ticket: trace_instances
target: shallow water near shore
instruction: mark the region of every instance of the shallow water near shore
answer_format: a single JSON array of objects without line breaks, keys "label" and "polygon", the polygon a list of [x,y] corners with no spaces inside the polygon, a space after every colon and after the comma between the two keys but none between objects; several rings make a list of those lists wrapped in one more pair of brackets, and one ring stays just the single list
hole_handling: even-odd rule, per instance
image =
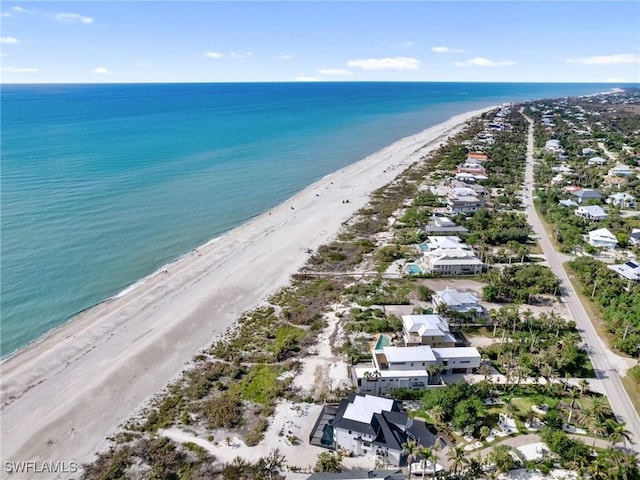
[{"label": "shallow water near shore", "polygon": [[2,272],[1,353],[4,357],[85,309],[120,292],[190,250],[277,205],[317,179],[358,160],[400,138],[412,134],[462,112],[492,104],[523,99],[587,94],[610,89],[611,85],[531,84],[464,84],[334,83],[330,84],[208,84],[2,86]]}]

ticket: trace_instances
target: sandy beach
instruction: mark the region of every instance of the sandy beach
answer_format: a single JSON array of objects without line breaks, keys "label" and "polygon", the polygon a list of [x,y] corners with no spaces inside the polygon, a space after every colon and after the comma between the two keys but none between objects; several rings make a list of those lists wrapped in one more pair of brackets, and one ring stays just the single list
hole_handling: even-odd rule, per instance
[{"label": "sandy beach", "polygon": [[108,445],[106,438],[117,431],[119,425],[177,376],[197,352],[207,346],[235,321],[240,313],[260,303],[290,278],[306,262],[308,251],[328,242],[352,214],[366,204],[370,193],[394,179],[401,171],[457,132],[468,119],[491,108],[456,115],[443,123],[401,140],[352,165],[323,178],[281,205],[222,237],[199,248],[163,269],[136,288],[84,312],[57,330],[5,360],[1,365],[0,398],[2,462],[37,461],[86,463]]}]

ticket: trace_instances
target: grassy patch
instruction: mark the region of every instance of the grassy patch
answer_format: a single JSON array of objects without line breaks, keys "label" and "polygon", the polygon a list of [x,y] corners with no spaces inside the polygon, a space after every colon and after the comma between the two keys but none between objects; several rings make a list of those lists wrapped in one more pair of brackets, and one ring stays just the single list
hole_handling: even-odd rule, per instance
[{"label": "grassy patch", "polygon": [[278,390],[278,382],[277,378],[279,373],[277,368],[267,365],[259,365],[251,368],[243,380],[231,388],[232,393],[237,394],[240,398],[265,405],[271,402],[277,396]]},{"label": "grassy patch", "polygon": [[640,415],[640,384],[634,381],[631,377],[627,376],[621,376],[621,380],[624,387],[637,413]]}]

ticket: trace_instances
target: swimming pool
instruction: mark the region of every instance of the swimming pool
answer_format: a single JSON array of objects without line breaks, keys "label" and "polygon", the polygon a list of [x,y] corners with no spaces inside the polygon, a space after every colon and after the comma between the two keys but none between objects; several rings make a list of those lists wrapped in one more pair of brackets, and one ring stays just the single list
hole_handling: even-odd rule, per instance
[{"label": "swimming pool", "polygon": [[419,266],[414,264],[410,264],[408,265],[407,266],[407,270],[412,274],[420,274],[421,272],[421,270]]},{"label": "swimming pool", "polygon": [[378,350],[381,349],[386,346],[390,345],[391,341],[391,338],[387,335],[382,334],[378,337],[374,350]]}]

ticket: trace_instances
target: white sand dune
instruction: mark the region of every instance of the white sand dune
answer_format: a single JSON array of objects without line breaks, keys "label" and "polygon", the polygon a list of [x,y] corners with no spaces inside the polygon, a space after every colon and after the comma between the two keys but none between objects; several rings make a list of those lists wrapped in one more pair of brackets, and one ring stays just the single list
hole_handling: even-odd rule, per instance
[{"label": "white sand dune", "polygon": [[197,352],[208,345],[232,323],[240,313],[260,303],[305,263],[307,251],[327,242],[338,232],[342,222],[367,203],[370,192],[391,181],[404,169],[461,128],[465,121],[489,109],[461,114],[441,124],[399,141],[350,166],[323,178],[283,204],[223,237],[200,248],[167,267],[168,273],[160,272],[130,292],[90,309],[39,341],[27,347],[2,363],[0,419],[3,461],[46,461],[87,462],[108,445],[105,437],[116,432],[118,426],[177,375]]}]

